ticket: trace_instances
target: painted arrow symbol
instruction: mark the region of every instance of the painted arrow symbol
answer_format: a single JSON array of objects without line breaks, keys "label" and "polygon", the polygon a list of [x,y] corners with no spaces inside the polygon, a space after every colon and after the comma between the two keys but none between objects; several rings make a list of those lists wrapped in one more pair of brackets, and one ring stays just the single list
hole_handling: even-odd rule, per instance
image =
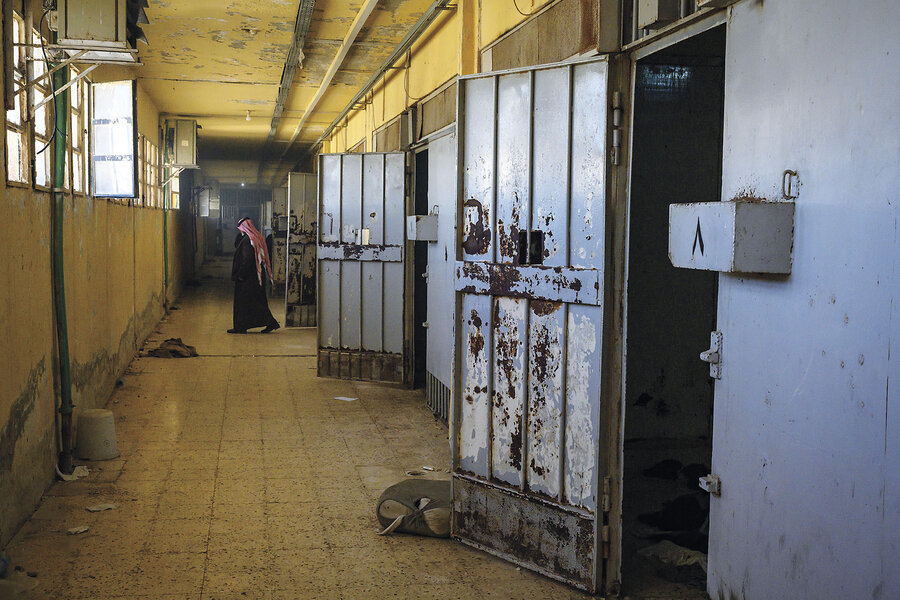
[{"label": "painted arrow symbol", "polygon": [[703,241],[699,218],[698,217],[694,241],[692,251],[692,257],[695,253],[699,242],[699,247],[702,257],[704,254],[704,243]]}]

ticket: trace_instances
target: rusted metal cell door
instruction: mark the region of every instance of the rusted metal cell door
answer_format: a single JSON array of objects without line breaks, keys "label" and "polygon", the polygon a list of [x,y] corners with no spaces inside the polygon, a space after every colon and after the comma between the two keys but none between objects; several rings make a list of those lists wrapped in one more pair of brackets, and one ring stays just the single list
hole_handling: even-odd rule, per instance
[{"label": "rusted metal cell door", "polygon": [[288,193],[287,188],[274,188],[273,193],[273,205],[270,226],[272,230],[272,250],[271,261],[274,289],[277,294],[284,291],[286,283],[287,265],[287,250],[288,234],[287,230],[288,218]]},{"label": "rusted metal cell door", "polygon": [[316,323],[316,260],[317,180],[315,174],[305,173],[289,173],[287,212],[286,289],[286,325],[296,327],[314,327]]},{"label": "rusted metal cell door", "polygon": [[462,541],[588,591],[601,589],[608,504],[600,460],[601,370],[606,232],[608,62],[600,60],[473,76],[459,81],[459,199],[461,210],[457,254],[457,371],[451,441],[453,448],[453,535]]},{"label": "rusted metal cell door", "polygon": [[319,167],[318,314],[319,337],[318,372],[320,376],[399,382],[404,381],[405,231],[406,202],[404,153],[322,154]]}]

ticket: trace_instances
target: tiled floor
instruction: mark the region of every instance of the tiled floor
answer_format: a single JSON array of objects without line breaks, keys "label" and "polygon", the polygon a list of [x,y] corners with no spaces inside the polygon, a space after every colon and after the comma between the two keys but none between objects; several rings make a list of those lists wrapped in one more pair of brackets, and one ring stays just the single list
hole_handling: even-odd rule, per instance
[{"label": "tiled floor", "polygon": [[[182,304],[160,326],[150,343],[175,336],[196,347],[201,357],[190,359],[136,358],[109,403],[116,416],[120,459],[91,464],[91,476],[77,482],[55,484],[7,549],[13,563],[38,574],[30,598],[76,599],[145,598],[176,599],[331,599],[430,598],[563,599],[584,597],[568,588],[448,540],[404,536],[378,537],[373,504],[385,487],[406,477],[405,471],[431,465],[443,470],[433,475],[448,477],[447,430],[426,411],[420,393],[387,386],[322,379],[315,377],[315,330],[280,330],[270,335],[227,335],[232,307],[226,280],[227,262],[221,261],[209,267],[200,287],[190,288]],[[84,507],[109,502],[120,505],[114,510],[90,514]],[[72,537],[67,528],[87,524],[89,531]],[[335,396],[359,398],[355,402],[336,401]]]}]

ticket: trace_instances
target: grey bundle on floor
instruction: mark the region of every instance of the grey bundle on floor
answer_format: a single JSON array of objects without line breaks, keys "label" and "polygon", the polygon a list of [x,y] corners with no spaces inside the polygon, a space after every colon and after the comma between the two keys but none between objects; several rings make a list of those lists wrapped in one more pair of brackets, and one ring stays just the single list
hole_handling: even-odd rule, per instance
[{"label": "grey bundle on floor", "polygon": [[194,357],[198,356],[195,347],[184,344],[181,338],[170,338],[161,343],[159,347],[148,352],[149,355],[160,358],[181,358]]},{"label": "grey bundle on floor", "polygon": [[433,537],[449,537],[450,525],[451,484],[449,480],[440,480],[408,479],[387,488],[382,494],[378,501],[376,510],[379,521],[383,529],[378,535],[384,535],[395,532],[409,533]]}]

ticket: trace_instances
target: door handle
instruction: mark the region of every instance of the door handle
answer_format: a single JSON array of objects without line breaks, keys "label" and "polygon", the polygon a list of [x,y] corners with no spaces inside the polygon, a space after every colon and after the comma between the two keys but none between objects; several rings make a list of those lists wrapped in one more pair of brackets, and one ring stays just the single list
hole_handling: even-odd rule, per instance
[{"label": "door handle", "polygon": [[715,379],[721,379],[722,359],[721,355],[723,339],[723,335],[721,331],[714,331],[710,333],[710,348],[700,353],[700,360],[709,364],[709,375]]}]

